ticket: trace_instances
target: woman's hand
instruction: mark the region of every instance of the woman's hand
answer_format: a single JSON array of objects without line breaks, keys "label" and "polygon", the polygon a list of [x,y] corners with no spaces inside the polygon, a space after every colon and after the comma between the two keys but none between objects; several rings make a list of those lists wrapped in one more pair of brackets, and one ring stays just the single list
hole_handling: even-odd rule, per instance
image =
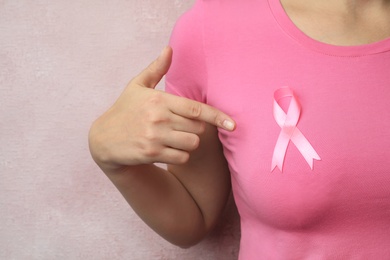
[{"label": "woman's hand", "polygon": [[235,124],[231,118],[219,110],[204,104],[153,89],[169,69],[172,57],[172,48],[166,47],[159,57],[140,74],[131,81],[122,94],[110,109],[94,122],[90,131],[89,138],[91,154],[99,166],[104,170],[115,170],[125,166],[148,164],[159,162],[170,164],[182,164],[188,161],[190,152],[196,149],[199,144],[199,136],[205,129],[205,122],[230,131],[234,130]]}]

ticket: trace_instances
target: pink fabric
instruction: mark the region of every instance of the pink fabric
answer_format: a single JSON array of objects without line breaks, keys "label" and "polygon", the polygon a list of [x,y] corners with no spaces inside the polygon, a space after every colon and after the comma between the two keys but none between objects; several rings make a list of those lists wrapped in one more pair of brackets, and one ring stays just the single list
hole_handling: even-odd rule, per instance
[{"label": "pink fabric", "polygon": [[[233,192],[241,218],[241,233],[240,259],[390,259],[390,119],[389,101],[390,97],[390,39],[367,45],[346,47],[329,45],[316,41],[305,35],[290,21],[278,0],[198,0],[193,8],[180,19],[173,32],[171,41],[174,51],[174,61],[166,81],[167,91],[210,104],[231,115],[237,121],[237,129],[232,133],[220,130],[219,134],[231,172]],[[301,106],[300,116],[297,126],[321,157],[321,161],[315,161],[313,171],[296,146],[290,144],[286,150],[283,172],[277,169],[270,173],[273,152],[281,129],[275,121],[273,114],[274,91],[285,86],[292,89]],[[288,110],[290,100],[283,99],[278,102],[284,111]]]}]

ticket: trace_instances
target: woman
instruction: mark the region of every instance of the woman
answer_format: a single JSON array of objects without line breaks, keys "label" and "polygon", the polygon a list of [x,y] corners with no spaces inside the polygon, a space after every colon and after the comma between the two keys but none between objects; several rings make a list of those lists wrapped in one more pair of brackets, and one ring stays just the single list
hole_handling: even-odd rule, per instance
[{"label": "woman", "polygon": [[[390,97],[390,1],[336,0],[325,1],[277,0],[198,0],[192,9],[179,20],[173,32],[170,44],[174,51],[169,47],[143,72],[132,80],[115,104],[93,124],[90,133],[90,147],[93,158],[145,222],[167,240],[182,247],[188,247],[200,241],[216,224],[225,204],[231,188],[241,217],[241,233],[240,259],[390,259],[390,177],[388,163],[390,156],[390,114],[387,104]],[[166,73],[166,93],[152,89]],[[154,166],[155,162],[168,163],[167,170]]]}]

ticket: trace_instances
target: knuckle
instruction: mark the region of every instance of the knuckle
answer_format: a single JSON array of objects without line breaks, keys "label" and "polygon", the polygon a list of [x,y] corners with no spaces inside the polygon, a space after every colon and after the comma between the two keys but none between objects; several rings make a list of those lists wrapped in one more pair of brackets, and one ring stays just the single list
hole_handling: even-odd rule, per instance
[{"label": "knuckle", "polygon": [[197,103],[193,103],[195,104],[191,104],[190,109],[190,111],[189,111],[192,118],[198,118],[200,117],[202,112],[202,108],[201,104]]},{"label": "knuckle", "polygon": [[223,125],[222,124],[223,119],[221,117],[218,113],[216,113],[213,115],[213,119],[214,125],[219,126]]},{"label": "knuckle", "polygon": [[[158,112],[154,111],[147,111],[144,116],[144,120],[150,124],[149,126],[152,125],[157,124],[163,121],[165,121],[164,120],[160,114]],[[148,133],[153,131],[147,131],[148,135],[147,136],[153,135],[151,134],[153,133]]]},{"label": "knuckle", "polygon": [[200,143],[200,139],[198,135],[193,135],[189,138],[188,142],[189,146],[189,150],[192,151],[198,148]]},{"label": "knuckle", "polygon": [[206,123],[204,122],[200,122],[199,124],[199,128],[198,133],[201,134],[205,132],[206,128]]},{"label": "knuckle", "polygon": [[164,97],[163,93],[159,91],[153,91],[153,92],[150,96],[147,101],[147,104],[153,106],[161,105],[163,103]]},{"label": "knuckle", "polygon": [[163,112],[159,111],[154,111],[152,110],[147,112],[143,115],[143,119],[147,124],[147,132],[153,132],[155,131],[151,129],[156,129],[154,128],[159,127],[164,123],[166,123],[171,121]]},{"label": "knuckle", "polygon": [[147,144],[154,144],[158,142],[159,140],[159,134],[158,136],[157,132],[150,128],[147,128],[144,132],[144,139]]},{"label": "knuckle", "polygon": [[188,152],[184,152],[184,151],[182,152],[176,156],[176,160],[175,160],[177,164],[184,164],[188,162],[190,157],[189,153]]},{"label": "knuckle", "polygon": [[144,148],[142,149],[142,153],[144,157],[149,158],[156,158],[159,154],[159,150],[161,149],[157,149],[157,147],[151,144],[144,145]]},{"label": "knuckle", "polygon": [[162,93],[154,93],[148,98],[144,104],[144,108],[143,119],[151,124],[156,124],[165,122],[169,121],[168,114],[166,113],[166,109],[164,109],[164,105],[165,103],[164,98]]},{"label": "knuckle", "polygon": [[153,157],[157,155],[158,151],[159,142],[159,138],[154,131],[146,130],[140,137],[138,141],[139,145],[139,149],[144,156],[149,157]]}]

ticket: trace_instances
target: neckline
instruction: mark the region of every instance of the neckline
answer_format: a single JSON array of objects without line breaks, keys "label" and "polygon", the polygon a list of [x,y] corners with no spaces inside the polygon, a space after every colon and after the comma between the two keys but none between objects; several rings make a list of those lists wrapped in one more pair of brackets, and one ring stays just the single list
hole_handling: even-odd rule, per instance
[{"label": "neckline", "polygon": [[279,0],[268,0],[269,5],[275,19],[283,31],[296,41],[302,45],[310,49],[327,55],[336,56],[353,57],[364,56],[381,53],[385,52],[390,51],[390,37],[380,41],[368,44],[349,46],[344,46],[334,45],[318,41],[314,39],[307,35],[297,27],[289,17],[285,11],[283,6]]}]

